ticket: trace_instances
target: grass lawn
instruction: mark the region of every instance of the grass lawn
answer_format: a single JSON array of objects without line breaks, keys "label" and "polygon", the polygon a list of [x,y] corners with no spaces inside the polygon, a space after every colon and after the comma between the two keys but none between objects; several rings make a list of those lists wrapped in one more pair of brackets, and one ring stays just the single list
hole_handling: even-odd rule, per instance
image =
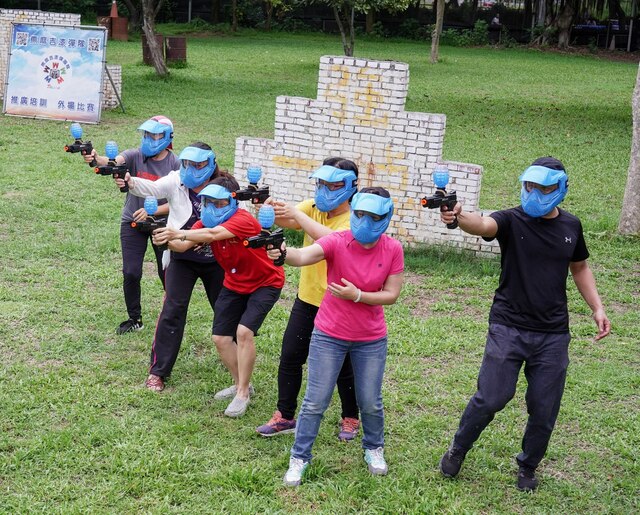
[{"label": "grass lawn", "polygon": [[[409,62],[411,79],[406,109],[447,114],[444,159],[484,165],[481,207],[498,210],[518,203],[518,174],[537,156],[553,154],[566,164],[571,186],[563,206],[583,219],[593,269],[613,327],[612,336],[594,344],[595,324],[571,280],[568,286],[573,339],[567,387],[557,426],[541,470],[541,487],[533,496],[515,490],[515,461],[526,420],[523,380],[514,399],[481,437],[456,481],[441,479],[436,464],[454,434],[461,413],[474,388],[483,349],[487,318],[500,264],[432,248],[407,251],[407,281],[400,301],[386,311],[391,339],[385,384],[387,478],[369,476],[358,443],[341,444],[336,440],[339,402],[333,403],[324,420],[307,483],[295,490],[281,486],[293,437],[260,438],[254,431],[275,409],[279,345],[295,293],[297,271],[287,268],[289,283],[257,339],[258,357],[253,383],[257,392],[246,415],[238,421],[223,417],[224,403],[213,402],[213,393],[230,382],[210,342],[211,313],[200,285],[195,291],[181,353],[167,390],[158,395],[143,388],[154,324],[163,293],[149,255],[143,281],[143,332],[117,337],[114,328],[124,319],[118,226],[123,198],[109,179],[96,177],[78,157],[62,152],[69,140],[68,123],[4,117],[0,120],[0,345],[3,359],[0,375],[0,512],[108,513],[295,512],[415,513],[419,512],[636,513],[640,510],[639,422],[640,380],[640,240],[616,236],[630,152],[631,96],[638,65],[524,50],[441,48],[442,63],[428,65],[428,46],[414,42],[358,40],[356,55]],[[85,136],[103,153],[105,141],[113,138],[123,150],[139,144],[136,126],[153,114],[163,113],[174,121],[176,150],[198,139],[212,144],[223,166],[231,168],[237,136],[272,137],[276,95],[315,97],[319,56],[342,53],[339,38],[322,35],[268,35],[247,31],[238,35],[188,39],[188,66],[172,69],[170,80],[161,81],[141,61],[141,42],[108,42],[108,62],[123,65],[125,111],[104,112],[100,126],[85,125]]]}]

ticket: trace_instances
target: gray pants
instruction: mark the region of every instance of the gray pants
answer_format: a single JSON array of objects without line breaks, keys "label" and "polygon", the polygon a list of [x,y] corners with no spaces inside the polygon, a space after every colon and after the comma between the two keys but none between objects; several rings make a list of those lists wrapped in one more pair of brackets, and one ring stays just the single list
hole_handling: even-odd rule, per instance
[{"label": "gray pants", "polygon": [[518,464],[535,470],[545,454],[557,417],[564,389],[567,368],[569,363],[568,352],[570,333],[545,333],[525,330],[492,323],[489,328],[483,360],[479,374],[476,392],[470,400],[461,418],[459,428],[454,438],[454,443],[465,451],[469,450],[485,428],[499,411],[513,398],[521,366],[525,364],[525,376],[527,380],[526,402],[529,417],[522,443],[522,451],[517,457]]}]

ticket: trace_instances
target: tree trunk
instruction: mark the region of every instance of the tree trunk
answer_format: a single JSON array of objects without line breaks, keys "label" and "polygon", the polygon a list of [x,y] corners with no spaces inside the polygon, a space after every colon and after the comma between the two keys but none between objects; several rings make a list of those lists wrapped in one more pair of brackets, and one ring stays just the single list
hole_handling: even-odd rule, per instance
[{"label": "tree trunk", "polygon": [[442,32],[444,13],[444,0],[436,0],[436,22],[435,22],[432,34],[430,61],[432,65],[438,62],[439,50],[439,45],[440,35]]},{"label": "tree trunk", "polygon": [[550,37],[553,26],[553,22],[555,17],[554,10],[554,0],[545,0],[544,4],[545,6],[544,31],[542,35],[542,45],[548,45],[549,43]]},{"label": "tree trunk", "polygon": [[[350,17],[348,12],[346,12],[341,8],[334,6],[333,9],[335,19],[339,28],[345,56],[353,57],[354,43],[355,38],[354,33],[354,17],[355,13],[354,8],[351,8]],[[349,34],[347,34],[345,24],[349,30]]]},{"label": "tree trunk", "polygon": [[152,61],[157,74],[161,77],[166,77],[169,73],[163,55],[163,50],[157,43],[155,35],[155,18],[157,10],[154,5],[154,0],[142,0],[143,18],[143,28],[147,41]]},{"label": "tree trunk", "polygon": [[618,230],[621,234],[632,235],[640,235],[640,66],[632,98],[632,108],[633,128],[630,161],[627,180]]},{"label": "tree trunk", "polygon": [[370,9],[370,10],[366,12],[366,23],[365,30],[367,34],[371,34],[373,30],[373,26],[375,22],[375,13],[373,9]]},{"label": "tree trunk", "polygon": [[140,26],[140,12],[136,7],[131,0],[123,0],[126,6],[129,13],[129,23],[131,27],[135,27],[137,30]]},{"label": "tree trunk", "polygon": [[575,11],[570,2],[567,2],[561,10],[555,22],[558,29],[558,49],[564,49],[568,48],[569,44],[571,28],[573,21]]},{"label": "tree trunk", "polygon": [[211,7],[211,22],[212,24],[216,24],[220,23],[220,18],[221,0],[212,0]]},{"label": "tree trunk", "polygon": [[232,18],[231,31],[236,32],[238,28],[237,9],[237,0],[232,0],[231,6],[232,12]]},{"label": "tree trunk", "polygon": [[271,31],[272,25],[273,3],[273,2],[269,0],[265,0],[265,30],[267,31]]}]

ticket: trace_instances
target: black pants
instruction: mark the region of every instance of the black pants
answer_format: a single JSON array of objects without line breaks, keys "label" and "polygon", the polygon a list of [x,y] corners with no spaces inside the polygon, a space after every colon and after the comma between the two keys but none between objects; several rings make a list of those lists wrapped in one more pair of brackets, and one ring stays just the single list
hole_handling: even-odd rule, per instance
[{"label": "black pants", "polygon": [[163,307],[157,323],[152,348],[150,373],[165,378],[170,375],[178,355],[184,332],[189,304],[193,289],[198,278],[202,280],[212,310],[222,286],[224,271],[217,262],[205,263],[172,258],[166,271],[165,282],[166,287]]},{"label": "black pants", "polygon": [[[144,258],[148,245],[150,239],[150,235],[141,232],[134,228],[127,222],[121,224],[120,236],[122,253],[123,269],[123,286],[125,302],[129,318],[136,320],[141,319],[141,282]],[[164,288],[164,273],[162,267],[162,253],[157,246],[151,244],[155,254],[158,274]]]},{"label": "black pants", "polygon": [[[296,297],[283,338],[278,374],[278,400],[277,407],[285,419],[293,419],[297,406],[297,400],[301,387],[303,373],[302,368],[308,358],[311,336],[314,326],[314,320],[319,308]],[[337,380],[338,391],[342,404],[342,417],[358,418],[358,408],[355,395],[354,378],[349,354],[347,354]]]},{"label": "black pants", "polygon": [[469,402],[462,416],[459,428],[454,438],[454,443],[466,451],[470,449],[481,433],[494,417],[514,396],[520,369],[524,362],[527,382],[526,400],[529,417],[522,442],[522,451],[517,457],[518,464],[535,470],[545,454],[557,417],[564,389],[567,368],[569,363],[568,348],[570,337],[569,333],[560,334],[536,332],[495,324],[490,324],[483,360],[479,373],[477,390]]}]

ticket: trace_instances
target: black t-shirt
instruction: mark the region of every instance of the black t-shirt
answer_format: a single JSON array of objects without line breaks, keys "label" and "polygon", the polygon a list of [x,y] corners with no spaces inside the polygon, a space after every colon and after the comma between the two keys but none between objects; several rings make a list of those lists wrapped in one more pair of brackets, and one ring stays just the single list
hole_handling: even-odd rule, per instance
[{"label": "black t-shirt", "polygon": [[497,239],[501,249],[501,269],[500,282],[495,294],[489,318],[489,322],[541,332],[562,333],[569,331],[566,287],[569,263],[586,260],[589,255],[584,238],[580,220],[566,211],[559,210],[559,215],[552,219],[534,218],[527,215],[520,206],[512,209],[494,212],[490,215],[498,224]]}]

